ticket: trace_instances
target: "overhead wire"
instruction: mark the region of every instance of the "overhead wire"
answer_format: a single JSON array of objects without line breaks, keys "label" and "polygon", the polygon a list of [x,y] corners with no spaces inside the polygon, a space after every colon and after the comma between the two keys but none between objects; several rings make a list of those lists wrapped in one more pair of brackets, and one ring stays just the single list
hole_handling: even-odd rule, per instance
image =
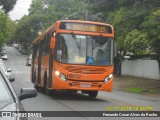
[{"label": "overhead wire", "polygon": [[123,20],[127,20],[129,18],[135,17],[139,15],[139,14],[143,14],[148,12],[151,11],[157,10],[160,9],[160,1],[155,2],[157,3],[150,4],[146,4],[142,5],[144,6],[140,5],[134,8],[127,9],[127,11],[130,11],[128,13],[124,14],[124,16]]}]

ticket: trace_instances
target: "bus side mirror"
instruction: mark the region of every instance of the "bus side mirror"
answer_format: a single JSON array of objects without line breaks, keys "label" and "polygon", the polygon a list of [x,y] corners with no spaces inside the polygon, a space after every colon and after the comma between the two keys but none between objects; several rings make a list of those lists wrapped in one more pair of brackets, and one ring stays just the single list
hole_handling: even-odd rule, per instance
[{"label": "bus side mirror", "polygon": [[54,48],[55,46],[55,37],[52,37],[51,40],[50,48]]}]

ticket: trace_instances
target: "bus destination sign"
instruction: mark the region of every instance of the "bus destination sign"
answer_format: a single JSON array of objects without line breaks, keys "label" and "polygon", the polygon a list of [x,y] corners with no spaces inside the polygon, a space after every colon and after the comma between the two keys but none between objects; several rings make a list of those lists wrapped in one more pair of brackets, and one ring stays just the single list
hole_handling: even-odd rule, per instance
[{"label": "bus destination sign", "polygon": [[110,26],[99,25],[93,24],[79,23],[64,22],[63,21],[60,25],[60,29],[67,30],[74,30],[78,31],[93,32],[108,33],[112,33],[112,30]]}]

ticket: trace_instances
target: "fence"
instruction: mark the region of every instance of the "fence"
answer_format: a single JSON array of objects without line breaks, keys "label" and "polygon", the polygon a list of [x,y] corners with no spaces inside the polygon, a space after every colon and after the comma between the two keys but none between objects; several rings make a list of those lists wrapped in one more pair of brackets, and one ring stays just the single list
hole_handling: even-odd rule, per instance
[{"label": "fence", "polygon": [[152,79],[160,80],[160,76],[159,72],[158,63],[156,60],[141,60],[143,59],[131,60],[125,59],[122,63],[121,74],[124,75],[128,75],[138,77]]}]

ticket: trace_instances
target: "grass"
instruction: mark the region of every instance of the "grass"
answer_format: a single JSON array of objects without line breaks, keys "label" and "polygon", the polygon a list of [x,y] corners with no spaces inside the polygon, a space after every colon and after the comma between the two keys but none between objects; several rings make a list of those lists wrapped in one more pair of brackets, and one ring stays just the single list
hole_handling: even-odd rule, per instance
[{"label": "grass", "polygon": [[130,88],[126,88],[125,91],[139,94],[140,93],[148,93],[152,94],[156,93],[156,91],[152,89],[147,89],[147,90],[142,88],[132,87]]}]

